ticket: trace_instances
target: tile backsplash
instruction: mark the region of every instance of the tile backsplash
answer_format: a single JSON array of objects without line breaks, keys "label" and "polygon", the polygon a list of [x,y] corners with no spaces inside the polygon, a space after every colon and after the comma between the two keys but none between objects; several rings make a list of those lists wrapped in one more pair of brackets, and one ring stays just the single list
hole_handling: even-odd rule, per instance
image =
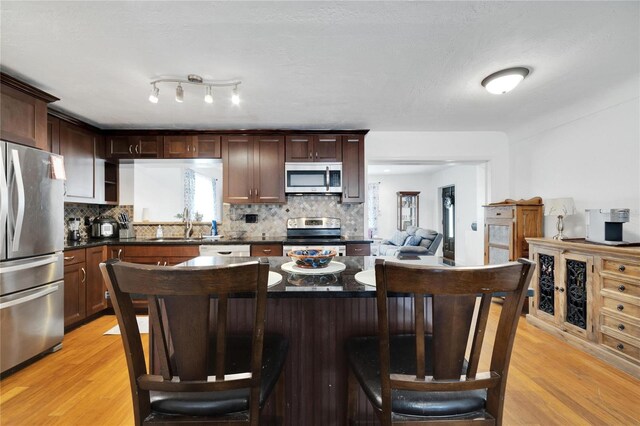
[{"label": "tile backsplash", "polygon": [[[218,233],[224,235],[231,231],[245,231],[247,236],[286,236],[286,220],[295,217],[335,217],[341,219],[342,225],[342,235],[350,237],[362,237],[364,233],[364,204],[341,204],[339,196],[308,196],[287,196],[287,204],[279,205],[256,204],[250,205],[234,205],[224,204],[223,209],[223,220],[218,229]],[[65,237],[67,233],[68,219],[72,217],[86,218],[90,220],[99,215],[106,215],[116,218],[119,213],[127,212],[129,217],[133,217],[133,205],[111,206],[102,206],[87,204],[65,203]],[[135,231],[137,238],[150,238],[155,237],[158,224],[134,224]],[[162,224],[163,236],[182,236],[184,232],[184,224]],[[211,224],[193,224],[193,236],[211,234]],[[90,228],[83,221],[80,228],[81,238],[89,238]],[[257,214],[258,218],[257,223],[245,223],[245,214]]]}]

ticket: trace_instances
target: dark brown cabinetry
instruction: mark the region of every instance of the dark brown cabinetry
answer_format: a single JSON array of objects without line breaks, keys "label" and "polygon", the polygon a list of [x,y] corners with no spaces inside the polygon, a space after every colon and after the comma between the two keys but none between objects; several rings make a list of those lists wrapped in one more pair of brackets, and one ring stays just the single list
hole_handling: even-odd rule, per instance
[{"label": "dark brown cabinetry", "polygon": [[224,175],[223,182],[223,201],[228,203],[237,204],[266,203],[284,203],[286,199],[284,193],[284,162],[285,158],[284,137],[280,136],[222,136],[222,143],[223,171]]},{"label": "dark brown cabinetry", "polygon": [[196,245],[164,245],[160,246],[140,245],[123,246],[123,251],[119,252],[121,260],[134,263],[151,264],[163,266],[172,266],[189,260],[199,255],[199,247]]},{"label": "dark brown cabinetry", "polygon": [[65,201],[93,201],[95,197],[96,143],[97,135],[90,131],[74,124],[61,120],[59,124],[59,152],[64,158],[65,168],[67,179],[65,183]]},{"label": "dark brown cabinetry", "polygon": [[343,135],[342,140],[343,186],[342,203],[361,203],[365,201],[364,180],[364,136],[360,135]]},{"label": "dark brown cabinetry", "polygon": [[283,256],[283,249],[282,244],[274,244],[268,243],[270,244],[252,244],[250,252],[251,256],[260,257],[279,256]]},{"label": "dark brown cabinetry", "polygon": [[328,135],[294,135],[286,136],[286,162],[340,162],[342,159],[342,139],[341,135],[326,134]]},{"label": "dark brown cabinetry", "polygon": [[58,99],[18,80],[4,73],[0,73],[0,139],[30,146],[48,151],[52,149],[47,136],[47,103],[54,102]]},{"label": "dark brown cabinetry", "polygon": [[370,243],[351,243],[353,244],[346,243],[346,256],[369,256],[371,253],[371,247]]},{"label": "dark brown cabinetry", "polygon": [[163,144],[164,146],[164,158],[221,158],[221,150],[220,135],[204,134],[199,135],[178,135],[164,136]]},{"label": "dark brown cabinetry", "polygon": [[107,305],[105,294],[106,288],[98,265],[106,259],[106,246],[100,246],[83,249],[67,250],[64,254],[64,326],[67,327],[75,324],[105,309]]},{"label": "dark brown cabinetry", "polygon": [[106,137],[106,158],[113,159],[153,158],[162,158],[163,154],[163,149],[162,136],[150,135],[131,136],[129,135],[110,135]]}]

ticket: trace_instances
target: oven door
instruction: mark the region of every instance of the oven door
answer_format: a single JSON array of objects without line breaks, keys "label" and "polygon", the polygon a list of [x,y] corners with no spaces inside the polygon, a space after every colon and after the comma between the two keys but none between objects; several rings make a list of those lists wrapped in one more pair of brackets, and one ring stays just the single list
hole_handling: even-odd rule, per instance
[{"label": "oven door", "polygon": [[283,248],[283,254],[286,256],[289,251],[296,250],[306,250],[310,249],[329,250],[335,250],[338,256],[346,256],[346,245],[293,245],[289,246],[285,245]]},{"label": "oven door", "polygon": [[285,163],[285,193],[342,193],[342,163]]}]

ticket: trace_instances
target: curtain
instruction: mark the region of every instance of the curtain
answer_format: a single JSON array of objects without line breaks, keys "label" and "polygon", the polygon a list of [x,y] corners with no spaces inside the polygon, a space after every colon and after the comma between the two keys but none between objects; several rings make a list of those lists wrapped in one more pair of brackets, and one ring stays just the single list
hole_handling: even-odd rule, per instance
[{"label": "curtain", "polygon": [[379,204],[379,198],[380,182],[368,183],[368,186],[368,234],[369,238],[377,236],[378,232],[378,217],[380,213]]},{"label": "curtain", "polygon": [[192,216],[195,212],[195,171],[191,169],[184,169],[184,205],[189,211]]}]

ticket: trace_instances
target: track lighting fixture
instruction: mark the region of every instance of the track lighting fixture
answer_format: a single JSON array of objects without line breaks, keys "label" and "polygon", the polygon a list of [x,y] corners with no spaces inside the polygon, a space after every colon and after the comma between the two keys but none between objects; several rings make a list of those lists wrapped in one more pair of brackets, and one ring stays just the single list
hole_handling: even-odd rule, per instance
[{"label": "track lighting fixture", "polygon": [[158,103],[159,98],[158,97],[159,93],[159,89],[157,87],[155,83],[154,82],[152,92],[149,96],[149,101],[152,103]]},{"label": "track lighting fixture", "polygon": [[159,97],[159,88],[156,86],[161,83],[177,83],[175,95],[176,102],[184,102],[184,91],[183,84],[188,84],[200,86],[205,86],[205,92],[204,101],[209,104],[213,103],[213,87],[233,87],[232,92],[231,100],[234,105],[238,105],[240,102],[240,98],[238,92],[238,87],[242,82],[239,80],[228,80],[224,81],[208,80],[203,80],[200,76],[193,74],[189,74],[186,79],[180,78],[164,78],[151,81],[152,91],[149,97],[149,101],[153,103],[158,103]]}]

